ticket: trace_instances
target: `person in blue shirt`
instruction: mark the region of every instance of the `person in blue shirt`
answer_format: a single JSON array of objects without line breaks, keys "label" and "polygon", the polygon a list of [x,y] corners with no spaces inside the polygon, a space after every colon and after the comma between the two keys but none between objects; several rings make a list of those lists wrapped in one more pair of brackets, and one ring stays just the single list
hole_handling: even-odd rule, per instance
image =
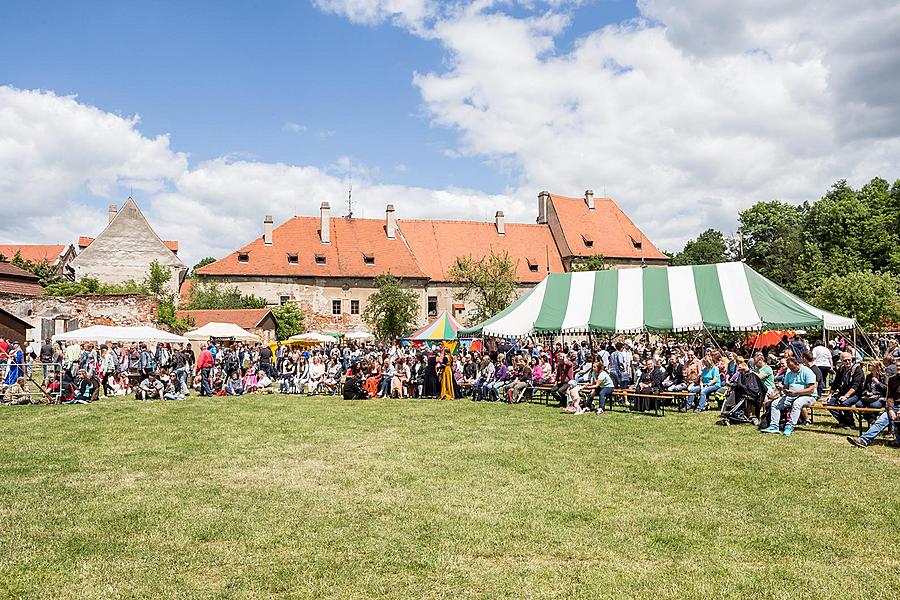
[{"label": "person in blue shirt", "polygon": [[816,375],[807,366],[801,365],[795,357],[788,357],[786,360],[788,369],[784,377],[781,397],[771,404],[770,426],[760,431],[764,433],[780,433],[779,425],[782,411],[790,405],[791,411],[783,432],[785,436],[790,436],[793,432],[803,408],[815,402],[818,395]]},{"label": "person in blue shirt", "polygon": [[687,391],[695,394],[696,396],[687,396],[685,408],[689,412],[693,406],[693,399],[698,398],[696,412],[699,413],[705,410],[708,396],[718,390],[721,386],[720,372],[718,368],[710,357],[706,356],[701,363],[703,367],[700,376],[700,383],[697,385],[692,385],[688,387]]}]

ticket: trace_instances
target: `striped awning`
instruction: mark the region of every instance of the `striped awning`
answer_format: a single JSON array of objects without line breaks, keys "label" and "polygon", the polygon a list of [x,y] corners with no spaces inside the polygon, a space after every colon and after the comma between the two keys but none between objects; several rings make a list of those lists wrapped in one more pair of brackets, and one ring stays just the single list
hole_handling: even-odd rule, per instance
[{"label": "striped awning", "polygon": [[457,332],[462,328],[461,324],[446,311],[442,311],[433,322],[419,330],[403,338],[412,341],[449,340],[457,340]]},{"label": "striped awning", "polygon": [[600,271],[551,274],[508,308],[479,325],[461,331],[460,335],[481,335],[501,337],[523,337],[537,333],[576,333],[599,332],[635,333],[643,331],[694,331],[703,329],[741,331],[806,327],[838,330],[854,328],[855,321],[812,306],[763,277],[742,262],[708,265],[634,268]]}]

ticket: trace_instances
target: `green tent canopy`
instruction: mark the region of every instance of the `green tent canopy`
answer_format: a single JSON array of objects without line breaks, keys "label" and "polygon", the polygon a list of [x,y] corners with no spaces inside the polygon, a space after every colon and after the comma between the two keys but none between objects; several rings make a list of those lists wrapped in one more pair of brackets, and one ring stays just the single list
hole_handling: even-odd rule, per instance
[{"label": "green tent canopy", "polygon": [[822,328],[832,330],[853,329],[857,322],[812,306],[760,275],[742,262],[732,262],[709,265],[634,268],[613,270],[551,274],[505,310],[478,325],[460,331],[460,336],[477,335],[518,338],[536,334],[605,332],[610,333],[635,333],[645,331],[687,332],[705,329],[724,331],[748,331],[791,328]]}]

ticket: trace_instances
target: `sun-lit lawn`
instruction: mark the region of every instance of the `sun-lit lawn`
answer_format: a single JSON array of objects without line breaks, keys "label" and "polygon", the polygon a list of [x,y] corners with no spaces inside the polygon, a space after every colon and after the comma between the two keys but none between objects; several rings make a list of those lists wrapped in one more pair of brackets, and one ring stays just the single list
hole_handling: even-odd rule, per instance
[{"label": "sun-lit lawn", "polygon": [[713,414],[648,417],[622,412],[574,417],[546,407],[430,401],[345,401],[333,398],[263,396],[142,403],[130,399],[106,400],[87,406],[2,408],[0,416],[0,595],[42,598],[75,597],[410,597],[423,598],[776,597],[897,598],[900,593],[900,451],[880,446],[864,451],[849,447],[838,430],[800,431],[791,438],[759,435],[753,427],[716,427]]}]

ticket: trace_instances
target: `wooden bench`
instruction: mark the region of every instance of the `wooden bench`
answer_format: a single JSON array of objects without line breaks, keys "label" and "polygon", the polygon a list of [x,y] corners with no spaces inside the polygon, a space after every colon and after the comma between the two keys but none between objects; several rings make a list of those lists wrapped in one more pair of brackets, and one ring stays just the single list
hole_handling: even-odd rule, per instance
[{"label": "wooden bench", "polygon": [[806,407],[809,411],[810,423],[813,423],[814,410],[838,411],[847,412],[851,414],[858,426],[860,437],[864,431],[864,414],[874,414],[879,415],[885,410],[882,408],[867,408],[847,407],[824,404],[819,401]]},{"label": "wooden bench", "polygon": [[633,389],[624,388],[614,390],[609,399],[608,405],[611,410],[614,405],[613,398],[621,398],[624,406],[626,406],[633,410],[634,403],[629,401],[630,398],[648,398],[653,400],[653,410],[655,416],[665,416],[665,406],[663,401],[671,399],[669,396],[665,396],[661,394],[653,394],[638,392]]},{"label": "wooden bench", "polygon": [[552,397],[550,393],[555,387],[548,385],[541,385],[539,386],[530,386],[526,389],[526,393],[529,397],[529,402],[540,402],[542,397],[545,406],[549,406],[550,401]]}]

